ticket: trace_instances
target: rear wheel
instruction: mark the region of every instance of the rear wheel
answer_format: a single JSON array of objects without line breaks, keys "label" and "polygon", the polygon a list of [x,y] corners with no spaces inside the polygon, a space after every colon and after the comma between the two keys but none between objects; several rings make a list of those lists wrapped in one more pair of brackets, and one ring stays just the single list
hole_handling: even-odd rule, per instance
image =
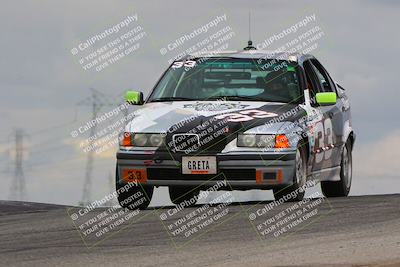
[{"label": "rear wheel", "polygon": [[301,201],[304,197],[305,191],[303,187],[306,183],[307,172],[306,169],[307,165],[306,164],[306,154],[305,147],[299,144],[296,151],[295,168],[295,172],[293,180],[293,184],[284,188],[279,188],[273,189],[274,197],[276,201],[283,198],[285,202],[293,201]]},{"label": "rear wheel", "polygon": [[197,198],[199,194],[199,190],[194,189],[190,187],[183,187],[169,186],[169,190],[170,198],[173,204],[178,205],[179,205],[186,202],[185,207],[191,207],[195,205],[197,201]]},{"label": "rear wheel", "polygon": [[352,175],[352,156],[351,145],[348,141],[344,147],[343,147],[341,159],[340,180],[338,181],[321,181],[321,187],[323,194],[327,197],[342,197],[348,195],[351,187]]},{"label": "rear wheel", "polygon": [[153,194],[154,188],[153,186],[143,185],[145,184],[139,184],[135,185],[134,183],[120,183],[119,181],[118,170],[116,176],[116,191],[118,196],[118,200],[121,207],[133,210],[139,209],[142,210],[146,209],[149,205]]}]

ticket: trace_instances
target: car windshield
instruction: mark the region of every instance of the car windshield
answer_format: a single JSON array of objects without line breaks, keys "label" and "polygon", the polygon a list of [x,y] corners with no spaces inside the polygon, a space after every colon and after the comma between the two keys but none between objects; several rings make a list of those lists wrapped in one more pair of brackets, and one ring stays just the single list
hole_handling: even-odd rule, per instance
[{"label": "car windshield", "polygon": [[298,102],[302,96],[299,84],[297,65],[293,62],[273,59],[269,60],[261,60],[253,59],[211,58],[198,58],[179,61],[175,61],[167,71],[154,89],[147,102],[207,100],[214,100],[221,99],[232,100],[255,101],[282,102],[286,103],[293,102]]}]

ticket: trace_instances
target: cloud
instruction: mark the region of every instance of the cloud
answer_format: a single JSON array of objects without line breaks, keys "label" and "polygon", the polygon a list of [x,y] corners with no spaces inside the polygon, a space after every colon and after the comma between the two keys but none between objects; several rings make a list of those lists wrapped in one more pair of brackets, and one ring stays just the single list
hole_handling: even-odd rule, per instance
[{"label": "cloud", "polygon": [[377,179],[383,179],[386,177],[398,177],[400,173],[400,166],[399,162],[400,158],[400,129],[385,136],[383,136],[375,142],[371,143],[367,143],[355,144],[354,153],[354,168],[355,174],[359,177],[374,177]]}]

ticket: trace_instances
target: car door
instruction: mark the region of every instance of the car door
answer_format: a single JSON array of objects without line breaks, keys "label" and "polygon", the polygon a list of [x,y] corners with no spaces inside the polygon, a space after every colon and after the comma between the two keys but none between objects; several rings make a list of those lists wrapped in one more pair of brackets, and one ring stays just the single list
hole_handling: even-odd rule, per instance
[{"label": "car door", "polygon": [[[316,124],[315,129],[316,144],[315,148],[314,161],[316,168],[321,170],[323,169],[332,168],[340,166],[342,142],[343,122],[343,114],[342,112],[343,104],[337,96],[337,101],[336,104],[323,106],[316,104],[316,108],[323,114],[322,120]],[[316,81],[316,85],[319,92],[333,92],[337,95],[337,91],[334,83],[325,69],[320,62],[315,59],[311,59],[310,61],[314,74],[313,76]]]}]

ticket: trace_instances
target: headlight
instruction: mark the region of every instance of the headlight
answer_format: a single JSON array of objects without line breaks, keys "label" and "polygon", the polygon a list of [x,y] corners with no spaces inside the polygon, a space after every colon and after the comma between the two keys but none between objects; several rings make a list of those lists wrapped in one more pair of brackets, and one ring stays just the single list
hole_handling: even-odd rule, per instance
[{"label": "headlight", "polygon": [[237,140],[237,146],[240,147],[255,147],[266,148],[264,147],[274,148],[275,146],[275,135],[245,134],[239,134]]},{"label": "headlight", "polygon": [[165,144],[165,135],[163,134],[158,134],[136,133],[124,133],[123,139],[121,141],[120,145],[123,146],[145,147],[159,147]]},{"label": "headlight", "polygon": [[238,139],[237,144],[238,146],[249,147],[254,147],[256,143],[256,135],[246,134],[240,134],[239,136],[238,134]]},{"label": "headlight", "polygon": [[160,134],[151,134],[149,138],[149,141],[150,145],[154,147],[158,147],[164,144],[164,135]]},{"label": "headlight", "polygon": [[141,147],[146,146],[146,144],[148,141],[148,135],[146,134],[134,133],[136,134],[133,134],[132,144],[133,146],[137,146]]}]

